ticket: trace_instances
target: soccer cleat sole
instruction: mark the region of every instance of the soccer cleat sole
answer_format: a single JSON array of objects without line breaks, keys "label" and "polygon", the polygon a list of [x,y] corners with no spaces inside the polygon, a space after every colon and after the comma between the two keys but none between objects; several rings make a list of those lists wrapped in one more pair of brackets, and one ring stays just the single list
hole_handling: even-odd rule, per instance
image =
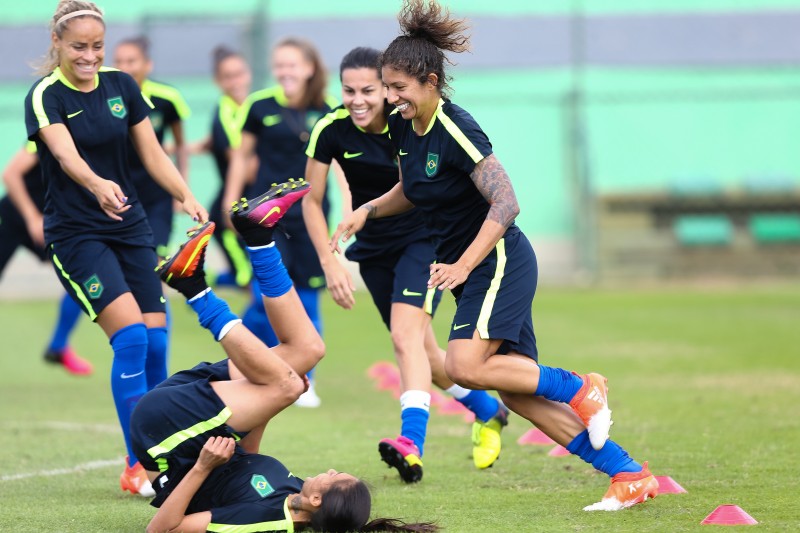
[{"label": "soccer cleat sole", "polygon": [[215,228],[215,223],[209,221],[203,225],[187,233],[189,240],[182,244],[177,253],[161,262],[155,269],[159,276],[164,282],[168,283],[175,277],[181,278],[190,277],[195,272],[201,252],[206,247],[210,240]]},{"label": "soccer cleat sole", "polygon": [[378,447],[381,458],[389,467],[396,468],[402,480],[407,483],[416,483],[422,480],[423,475],[422,464],[420,459],[413,456],[408,456],[409,460],[400,453],[395,447],[390,444],[385,442],[381,442]]}]

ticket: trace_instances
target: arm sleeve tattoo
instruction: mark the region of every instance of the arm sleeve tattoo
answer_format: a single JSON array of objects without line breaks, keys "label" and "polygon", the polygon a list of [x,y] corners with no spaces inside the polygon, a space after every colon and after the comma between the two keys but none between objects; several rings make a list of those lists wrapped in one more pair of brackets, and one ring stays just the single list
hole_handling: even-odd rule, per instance
[{"label": "arm sleeve tattoo", "polygon": [[519,213],[519,208],[515,194],[509,178],[504,168],[492,153],[476,165],[470,176],[478,190],[491,206],[486,218],[496,222],[507,228]]}]

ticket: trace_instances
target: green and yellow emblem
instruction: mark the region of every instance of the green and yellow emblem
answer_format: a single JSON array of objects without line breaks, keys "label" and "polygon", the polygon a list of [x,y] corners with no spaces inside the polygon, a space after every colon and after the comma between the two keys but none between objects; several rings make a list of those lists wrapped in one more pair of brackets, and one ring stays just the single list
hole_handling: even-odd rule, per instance
[{"label": "green and yellow emblem", "polygon": [[438,168],[438,164],[439,154],[431,153],[429,152],[427,155],[427,159],[426,166],[425,170],[428,177],[433,177],[437,172]]},{"label": "green and yellow emblem", "polygon": [[263,475],[258,474],[254,474],[251,479],[251,485],[262,498],[263,498],[274,492],[274,489],[269,483]]},{"label": "green and yellow emblem", "polygon": [[107,100],[108,104],[111,114],[117,118],[121,119],[125,118],[127,114],[127,110],[125,106],[121,96],[118,96]]},{"label": "green and yellow emblem", "polygon": [[92,299],[98,299],[102,295],[104,288],[97,275],[98,274],[93,274],[89,279],[85,281],[83,285],[88,295]]}]

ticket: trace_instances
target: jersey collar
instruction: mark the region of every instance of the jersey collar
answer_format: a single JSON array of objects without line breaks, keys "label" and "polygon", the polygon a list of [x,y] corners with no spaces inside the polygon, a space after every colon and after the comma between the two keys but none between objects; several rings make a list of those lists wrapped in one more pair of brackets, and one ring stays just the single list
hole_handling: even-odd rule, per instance
[{"label": "jersey collar", "polygon": [[[81,92],[78,88],[73,85],[67,78],[62,71],[59,65],[54,71],[58,79],[66,86],[71,89],[76,91]],[[99,86],[99,74],[95,74],[94,81],[94,90]]]},{"label": "jersey collar", "polygon": [[[423,136],[427,135],[431,130],[436,120],[436,118],[445,102],[441,97],[438,103],[437,108],[434,112],[426,129],[422,135]],[[412,124],[412,130],[413,128],[413,122]]]},{"label": "jersey collar", "polygon": [[[373,133],[367,131],[363,128],[353,123],[354,126],[360,131],[364,133],[371,134]],[[389,130],[388,123],[388,121],[384,128],[379,134],[380,135],[386,134]]]}]

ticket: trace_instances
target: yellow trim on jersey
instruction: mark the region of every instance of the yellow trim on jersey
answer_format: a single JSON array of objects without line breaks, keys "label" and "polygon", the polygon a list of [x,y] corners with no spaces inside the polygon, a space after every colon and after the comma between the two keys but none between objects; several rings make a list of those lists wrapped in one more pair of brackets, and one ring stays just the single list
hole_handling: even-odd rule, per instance
[{"label": "yellow trim on jersey", "polygon": [[440,98],[438,102],[437,107],[425,131],[421,136],[427,135],[432,129],[437,117],[443,114],[442,110],[442,106],[445,104],[444,100]]},{"label": "yellow trim on jersey", "polygon": [[175,433],[158,444],[147,450],[149,455],[155,459],[162,455],[171,451],[184,442],[222,425],[229,419],[232,414],[230,408],[226,406],[223,410],[211,419],[199,422],[190,427]]},{"label": "yellow trim on jersey", "polygon": [[232,98],[226,95],[221,95],[218,106],[218,118],[228,140],[229,146],[234,147],[239,145],[241,141],[241,128],[238,127],[238,114],[242,107]]},{"label": "yellow trim on jersey", "polygon": [[320,135],[323,130],[337,120],[348,118],[350,115],[349,111],[345,108],[337,109],[325,115],[317,122],[312,130],[308,143],[308,146],[305,153],[307,156],[312,158],[315,156],[316,146]]},{"label": "yellow trim on jersey", "polygon": [[35,142],[31,141],[27,141],[25,145],[25,149],[27,153],[32,154],[36,154],[37,152],[37,148]]},{"label": "yellow trim on jersey", "polygon": [[283,508],[285,517],[283,520],[270,521],[250,524],[237,525],[233,524],[223,524],[209,523],[206,530],[218,533],[250,533],[266,531],[285,531],[288,533],[294,533],[294,525],[288,505],[288,499],[285,499]]},{"label": "yellow trim on jersey", "polygon": [[[379,133],[380,135],[388,133],[389,129],[388,125],[388,121],[383,130]],[[360,131],[367,134],[372,134],[359,126],[355,124],[353,125]]]},{"label": "yellow trim on jersey", "polygon": [[174,87],[147,79],[142,83],[141,92],[147,97],[158,97],[169,101],[175,108],[179,118],[186,121],[191,115],[191,111],[187,103],[180,92]]},{"label": "yellow trim on jersey", "polygon": [[237,234],[232,229],[224,229],[222,233],[222,239],[223,247],[226,251],[234,266],[236,273],[236,283],[241,287],[248,285],[252,279],[252,266],[246,254],[240,245]]},{"label": "yellow trim on jersey", "polygon": [[43,128],[50,125],[49,117],[47,115],[44,108],[43,99],[44,91],[49,87],[59,81],[60,70],[57,68],[54,72],[41,80],[34,89],[32,96],[32,107],[38,123],[39,129]]},{"label": "yellow trim on jersey", "polygon": [[326,95],[324,98],[325,103],[331,108],[334,108],[339,106],[340,104],[335,97],[334,97],[330,95]]},{"label": "yellow trim on jersey", "polygon": [[433,315],[433,302],[437,289],[436,287],[432,287],[427,290],[424,301],[423,309],[428,315]]},{"label": "yellow trim on jersey", "polygon": [[443,126],[465,151],[473,161],[476,164],[485,158],[483,155],[452,120],[443,111],[441,107],[444,102],[440,100],[440,106],[437,111],[436,115],[440,120]]},{"label": "yellow trim on jersey", "polygon": [[81,287],[71,279],[70,275],[64,271],[62,264],[54,252],[52,255],[53,262],[63,278],[68,281],[70,285],[73,289],[76,295],[87,311],[91,320],[93,321],[97,318],[97,314],[94,311],[90,303],[82,291]]},{"label": "yellow trim on jersey", "polygon": [[497,263],[495,273],[485,297],[480,311],[476,327],[482,339],[489,339],[488,324],[496,298],[504,273],[506,263],[506,259],[504,238],[501,238],[495,247],[497,256]]}]

